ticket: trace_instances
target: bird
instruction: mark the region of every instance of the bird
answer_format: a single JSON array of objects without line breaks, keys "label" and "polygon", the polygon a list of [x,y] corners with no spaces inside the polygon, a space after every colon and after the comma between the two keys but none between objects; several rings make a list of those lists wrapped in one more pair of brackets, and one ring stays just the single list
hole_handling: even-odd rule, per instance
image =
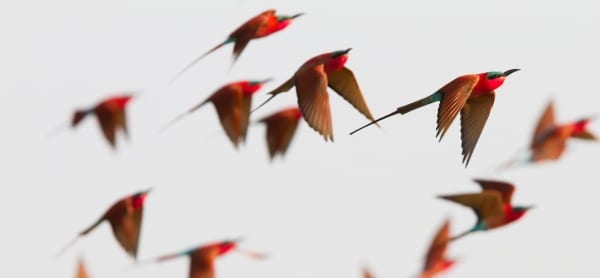
[{"label": "bird", "polygon": [[214,263],[216,258],[229,252],[235,250],[256,259],[264,259],[266,255],[238,249],[237,244],[241,239],[234,240],[225,240],[189,249],[185,251],[160,257],[150,261],[161,262],[182,256],[190,256],[190,263],[189,278],[212,278],[216,277]]},{"label": "bird", "polygon": [[259,120],[260,123],[266,123],[266,139],[268,147],[269,156],[271,160],[278,154],[284,156],[292,140],[297,128],[299,121],[302,117],[302,113],[298,107],[292,107],[283,109],[276,112]]},{"label": "bird", "polygon": [[289,26],[293,20],[305,14],[304,13],[300,13],[289,16],[290,15],[277,15],[275,9],[269,9],[248,20],[231,33],[228,36],[224,41],[212,48],[202,55],[194,60],[179,72],[170,82],[173,82],[198,62],[211,53],[224,46],[230,43],[234,43],[233,56],[232,65],[233,65],[249,42],[250,40],[265,37],[282,30]]},{"label": "bird", "polygon": [[473,180],[481,186],[483,192],[474,193],[438,196],[439,198],[458,203],[473,209],[477,217],[477,222],[472,228],[458,235],[451,238],[450,241],[454,241],[471,233],[479,231],[485,231],[504,226],[518,220],[525,215],[527,211],[533,208],[533,206],[513,206],[511,200],[516,187],[513,184],[501,181],[477,179]]},{"label": "bird", "polygon": [[419,277],[422,278],[432,278],[448,270],[455,264],[455,260],[446,257],[446,251],[448,246],[450,235],[450,224],[449,220],[446,220],[437,232],[431,243],[426,255],[424,264],[423,269]]},{"label": "bird", "polygon": [[106,220],[111,226],[114,235],[118,242],[128,255],[135,259],[137,258],[137,254],[141,228],[144,204],[147,196],[152,189],[147,189],[122,198],[117,201],[93,224],[79,233],[74,239],[61,250],[57,256],[61,254],[76,242],[79,238],[87,235]]},{"label": "bird", "polygon": [[327,91],[327,87],[331,88],[357,109],[361,113],[370,120],[374,119],[365,101],[362,93],[354,74],[351,70],[344,66],[348,58],[348,54],[351,48],[344,50],[339,50],[321,54],[314,57],[305,62],[295,73],[294,75],[278,87],[268,93],[269,98],[252,111],[255,111],[271,100],[278,94],[289,91],[292,87],[296,87],[298,105],[302,113],[303,117],[312,129],[316,131],[324,137],[326,141],[333,141],[333,133],[329,99],[329,95]]},{"label": "bird", "polygon": [[88,278],[90,277],[84,263],[82,259],[80,259],[77,267],[76,278]]},{"label": "bird", "polygon": [[370,271],[368,267],[364,266],[363,265],[362,273],[362,277],[365,278],[375,278],[375,277],[371,271]]},{"label": "bird", "polygon": [[555,119],[554,104],[551,100],[547,105],[534,130],[531,141],[529,145],[529,152],[524,160],[514,159],[502,165],[505,168],[515,165],[520,162],[527,163],[535,163],[543,161],[554,161],[560,159],[566,148],[566,143],[569,138],[574,138],[593,141],[598,141],[598,137],[588,130],[588,125],[594,118],[594,116],[586,117],[567,123],[557,123]]},{"label": "bird", "polygon": [[108,97],[92,107],[84,109],[77,109],[73,114],[70,123],[71,128],[76,128],[81,122],[84,119],[89,115],[94,114],[97,119],[103,134],[105,138],[114,150],[116,147],[116,134],[120,129],[127,138],[128,136],[128,131],[126,117],[126,108],[130,101],[135,96],[135,92],[128,94],[124,94]]},{"label": "bird", "polygon": [[252,95],[262,88],[265,83],[272,79],[265,79],[263,80],[247,81],[247,80],[232,82],[223,86],[202,102],[177,117],[161,130],[164,130],[187,115],[195,111],[207,103],[212,102],[214,105],[218,115],[220,123],[229,139],[233,144],[236,149],[240,143],[245,141],[249,119],[251,105]]},{"label": "bird", "polygon": [[403,106],[399,107],[394,111],[388,114],[366,124],[350,133],[351,135],[369,126],[394,115],[399,114],[405,114],[411,111],[435,102],[440,102],[437,114],[437,132],[436,136],[441,141],[451,124],[460,111],[461,118],[461,131],[463,163],[467,167],[490,112],[495,99],[495,89],[499,88],[504,82],[506,77],[521,69],[512,69],[502,72],[496,71],[464,75],[456,78],[445,85],[434,93],[428,96]]}]

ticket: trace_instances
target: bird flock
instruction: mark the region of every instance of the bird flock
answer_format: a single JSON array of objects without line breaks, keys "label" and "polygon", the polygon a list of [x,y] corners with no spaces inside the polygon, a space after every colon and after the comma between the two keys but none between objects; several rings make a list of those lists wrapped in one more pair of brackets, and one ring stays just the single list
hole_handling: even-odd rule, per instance
[{"label": "bird flock", "polygon": [[[460,113],[462,162],[467,168],[495,101],[496,90],[500,88],[509,76],[517,75],[518,69],[468,74],[457,77],[427,96],[399,107],[395,110],[378,118],[374,117],[359,84],[360,76],[356,76],[346,65],[352,49],[342,48],[310,57],[296,69],[291,77],[267,93],[268,97],[265,101],[253,108],[253,98],[271,79],[235,81],[224,85],[199,103],[194,104],[164,127],[160,132],[168,132],[167,128],[210,102],[214,105],[220,123],[229,141],[237,148],[245,141],[251,117],[255,111],[272,100],[278,95],[296,88],[297,106],[284,108],[257,121],[266,125],[266,140],[269,158],[273,160],[278,155],[284,156],[294,137],[299,123],[303,120],[327,142],[334,142],[333,123],[328,90],[333,90],[369,121],[349,134],[351,135],[370,125],[379,126],[379,122],[394,115],[402,115],[432,103],[438,103],[436,136],[440,141]],[[457,262],[444,254],[451,243],[472,233],[502,227],[521,219],[533,205],[513,205],[511,200],[516,186],[510,182],[489,179],[475,179],[481,190],[468,193],[444,195],[437,197],[472,209],[478,219],[471,229],[455,235],[451,234],[450,221],[446,220],[435,234],[425,256],[423,267],[417,277],[436,277],[451,268]],[[594,116],[584,117],[573,122],[559,123],[555,119],[553,102],[549,102],[536,127],[527,150],[514,159],[498,166],[499,171],[518,166],[548,160],[558,160],[564,152],[570,138],[597,141],[597,137],[587,128]],[[108,222],[118,243],[132,258],[137,259],[145,200],[152,190],[146,189],[118,200],[88,227],[82,230],[59,254],[75,243],[77,238],[87,235],[104,222]],[[233,44],[232,66],[252,40],[269,36],[286,29],[299,18],[310,21],[301,14],[281,15],[271,9],[258,14],[242,24],[221,42],[188,64],[171,79],[172,84],[208,55],[229,44]],[[136,99],[136,93],[132,92],[110,96],[92,107],[75,110],[69,125],[74,128],[89,116],[94,115],[107,142],[116,150],[118,131],[128,135],[126,115],[127,105]],[[241,249],[240,238],[215,242],[145,261],[147,263],[160,262],[183,256],[190,257],[189,278],[214,278],[217,272],[214,263],[218,257],[234,250],[256,259],[269,259],[265,254]],[[76,272],[79,278],[90,277],[81,261]],[[364,277],[374,277],[370,270],[364,269]]]}]

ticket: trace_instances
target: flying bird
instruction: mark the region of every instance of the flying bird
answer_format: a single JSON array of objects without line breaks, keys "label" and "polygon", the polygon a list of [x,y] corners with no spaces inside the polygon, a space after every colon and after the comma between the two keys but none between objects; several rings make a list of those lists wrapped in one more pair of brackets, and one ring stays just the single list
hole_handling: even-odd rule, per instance
[{"label": "flying bird", "polygon": [[300,109],[296,107],[292,107],[278,111],[258,121],[266,124],[266,137],[270,159],[272,160],[277,154],[284,156],[291,142],[297,128],[299,121],[302,117]]},{"label": "flying bird", "polygon": [[411,111],[435,102],[440,102],[437,114],[437,132],[436,136],[441,140],[459,112],[461,116],[461,131],[463,163],[467,166],[470,160],[478,140],[491,110],[495,97],[495,90],[501,86],[509,75],[520,69],[511,69],[504,72],[488,72],[476,74],[463,75],[453,80],[434,93],[426,97],[403,106],[399,107],[394,111],[363,126],[351,132],[351,135],[366,127],[397,114],[405,114]]},{"label": "flying bird", "polygon": [[221,124],[226,134],[236,149],[240,142],[244,142],[246,137],[251,105],[252,95],[258,91],[269,79],[257,81],[239,81],[227,84],[220,88],[205,100],[199,104],[193,107],[170,122],[163,130],[175,123],[185,116],[193,112],[207,103],[212,102],[216,110]]},{"label": "flying bird", "polygon": [[327,91],[327,87],[331,88],[357,109],[361,113],[370,120],[374,119],[365,101],[353,72],[344,65],[348,59],[348,53],[351,48],[345,50],[341,50],[325,53],[314,57],[305,62],[295,73],[292,77],[275,89],[268,93],[271,95],[266,101],[253,110],[254,111],[262,106],[279,94],[288,91],[295,86],[298,100],[298,104],[304,118],[310,126],[327,140],[333,141],[333,133],[329,99],[329,95]]},{"label": "flying bird", "polygon": [[553,102],[549,102],[544,112],[540,118],[533,133],[529,148],[530,152],[524,160],[514,159],[503,165],[503,168],[516,165],[517,162],[534,163],[542,161],[557,160],[562,156],[566,148],[568,138],[576,138],[585,140],[598,141],[598,138],[588,130],[588,125],[595,117],[588,117],[567,123],[557,123],[555,119],[554,105]]},{"label": "flying bird", "polygon": [[422,278],[432,278],[448,270],[454,265],[455,261],[446,257],[446,251],[448,246],[450,235],[450,223],[447,219],[437,232],[431,243],[426,255],[425,259],[425,263],[422,271],[419,277]]},{"label": "flying bird", "polygon": [[284,29],[291,24],[294,19],[304,14],[300,13],[291,16],[285,15],[277,15],[275,9],[269,9],[250,19],[233,31],[225,40],[194,60],[184,68],[173,78],[171,82],[175,81],[179,77],[206,56],[227,44],[234,43],[233,56],[233,60],[232,65],[236,61],[250,40],[265,37]]},{"label": "flying bird", "polygon": [[141,191],[129,196],[124,197],[116,202],[92,225],[79,233],[72,241],[59,252],[59,255],[78,240],[77,239],[88,234],[105,221],[108,221],[111,226],[114,235],[121,246],[132,258],[136,259],[141,228],[144,204],[146,197],[151,190]]},{"label": "flying bird", "polygon": [[227,240],[210,244],[194,248],[181,252],[159,257],[153,261],[161,262],[182,256],[190,256],[190,265],[189,278],[212,278],[216,277],[214,263],[216,258],[229,252],[235,250],[256,259],[262,259],[266,257],[264,255],[244,250],[240,250],[237,246],[238,240]]},{"label": "flying bird", "polygon": [[452,241],[474,232],[479,231],[484,231],[504,226],[513,222],[521,218],[529,209],[533,208],[533,206],[513,206],[511,201],[515,188],[513,184],[499,181],[484,180],[476,179],[475,182],[479,184],[483,191],[478,193],[474,193],[451,195],[439,196],[439,198],[445,199],[472,208],[477,216],[477,221],[474,227],[450,239]]},{"label": "flying bird", "polygon": [[77,109],[74,113],[71,119],[70,126],[73,128],[77,127],[83,119],[90,115],[94,114],[97,119],[104,136],[113,149],[116,147],[116,134],[120,129],[126,137],[128,136],[128,132],[126,120],[126,108],[131,99],[134,97],[134,94],[125,94],[121,95],[113,96],[104,100],[92,107],[84,109]]}]

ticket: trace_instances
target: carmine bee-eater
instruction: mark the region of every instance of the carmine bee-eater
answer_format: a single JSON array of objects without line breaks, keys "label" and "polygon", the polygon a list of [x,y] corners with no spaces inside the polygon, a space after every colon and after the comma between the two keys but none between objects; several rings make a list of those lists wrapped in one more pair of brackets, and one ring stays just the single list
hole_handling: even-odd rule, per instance
[{"label": "carmine bee-eater", "polygon": [[329,99],[327,88],[330,87],[370,120],[374,120],[352,71],[344,66],[348,58],[348,53],[351,48],[345,50],[341,50],[325,53],[312,58],[305,62],[296,72],[291,78],[275,89],[268,93],[271,96],[254,110],[259,108],[280,93],[288,91],[295,86],[298,100],[298,104],[304,118],[310,126],[327,140],[333,141],[333,132]]},{"label": "carmine bee-eater", "polygon": [[69,244],[62,249],[59,255],[72,245],[79,238],[88,234],[105,221],[108,221],[111,226],[114,235],[121,246],[130,256],[136,259],[140,234],[145,199],[150,191],[150,190],[141,191],[129,196],[124,197],[115,203],[92,225],[79,233]]},{"label": "carmine bee-eater", "polygon": [[588,124],[594,118],[590,117],[581,119],[577,121],[563,124],[558,124],[555,120],[553,103],[550,102],[540,119],[534,131],[530,145],[531,155],[529,162],[536,162],[546,160],[558,160],[563,153],[566,147],[567,140],[572,137],[587,140],[598,141],[597,137],[587,129]]},{"label": "carmine bee-eater", "polygon": [[475,226],[461,234],[453,237],[449,240],[455,240],[473,232],[479,231],[483,231],[504,226],[521,218],[533,206],[513,206],[511,201],[515,188],[513,185],[505,182],[486,180],[473,180],[480,185],[483,191],[479,193],[460,194],[454,195],[439,196],[439,198],[445,199],[472,208],[478,217]]},{"label": "carmine bee-eater", "polygon": [[449,241],[450,235],[450,223],[447,219],[440,228],[431,243],[425,258],[425,263],[422,271],[419,277],[422,278],[432,278],[450,269],[454,265],[455,261],[446,257],[446,252]]},{"label": "carmine bee-eater", "polygon": [[397,114],[404,114],[421,107],[436,102],[440,102],[437,115],[437,132],[436,136],[440,141],[459,112],[461,115],[461,131],[463,163],[467,166],[470,160],[476,145],[492,107],[495,97],[495,89],[499,88],[504,82],[506,77],[520,69],[511,69],[504,72],[488,72],[476,74],[463,75],[450,82],[434,93],[426,97],[398,108],[394,111],[355,130],[349,134],[353,134],[362,129],[370,125]]},{"label": "carmine bee-eater", "polygon": [[170,122],[167,127],[179,120],[183,117],[193,112],[207,103],[212,102],[216,109],[221,124],[226,134],[235,147],[237,148],[240,142],[244,142],[247,132],[252,97],[269,79],[257,81],[239,81],[227,84],[220,88],[205,100],[199,104],[193,107]]},{"label": "carmine bee-eater", "polygon": [[75,110],[70,123],[72,128],[74,128],[87,116],[91,114],[95,114],[104,136],[114,150],[116,146],[116,133],[120,128],[126,137],[128,133],[126,121],[126,107],[130,101],[135,96],[132,94],[125,94],[107,98],[91,108]]},{"label": "carmine bee-eater", "polygon": [[190,265],[189,278],[212,278],[216,277],[214,263],[216,258],[231,251],[236,250],[256,259],[263,259],[265,255],[242,250],[237,247],[238,240],[227,240],[194,248],[179,253],[158,257],[155,261],[160,262],[183,256],[190,256]]},{"label": "carmine bee-eater", "polygon": [[266,124],[266,137],[270,159],[272,160],[276,154],[284,156],[291,142],[297,128],[299,121],[302,117],[300,109],[296,107],[292,107],[278,111],[258,121]]},{"label": "carmine bee-eater", "polygon": [[217,45],[193,61],[177,74],[172,80],[173,81],[206,56],[227,44],[234,43],[233,56],[233,63],[236,61],[250,40],[265,37],[279,31],[284,29],[291,24],[294,19],[304,14],[300,13],[291,16],[281,15],[277,15],[275,9],[269,9],[250,19],[236,29],[221,43]]}]

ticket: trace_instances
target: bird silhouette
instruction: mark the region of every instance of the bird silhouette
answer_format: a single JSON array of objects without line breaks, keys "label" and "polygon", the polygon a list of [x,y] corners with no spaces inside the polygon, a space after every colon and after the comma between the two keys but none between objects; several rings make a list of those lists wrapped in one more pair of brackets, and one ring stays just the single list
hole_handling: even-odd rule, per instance
[{"label": "bird silhouette", "polygon": [[474,232],[479,231],[484,231],[504,226],[521,218],[533,206],[513,206],[511,201],[515,188],[512,184],[500,181],[484,180],[476,179],[475,182],[479,184],[483,191],[478,193],[461,194],[440,196],[438,197],[444,199],[472,208],[477,216],[477,221],[474,227],[458,235],[451,238],[450,240],[455,240]]},{"label": "bird silhouette", "polygon": [[249,119],[252,97],[269,79],[257,81],[239,81],[227,84],[220,88],[205,100],[174,119],[165,127],[161,130],[164,130],[187,115],[198,109],[207,103],[212,102],[216,110],[221,124],[226,134],[236,149],[240,143],[245,141]]},{"label": "bird silhouette", "polygon": [[441,140],[459,112],[461,116],[461,133],[463,162],[467,167],[495,100],[495,89],[499,88],[504,82],[506,77],[520,69],[511,69],[504,72],[489,72],[465,75],[456,78],[431,95],[408,104],[397,108],[395,111],[364,125],[350,133],[351,135],[362,129],[394,115],[399,114],[405,114],[411,111],[435,102],[440,102],[437,115],[437,132],[436,136]]},{"label": "bird silhouette", "polygon": [[67,249],[75,243],[77,239],[87,235],[106,220],[111,226],[114,235],[121,246],[132,258],[136,259],[141,228],[144,204],[146,198],[151,189],[138,192],[120,199],[115,203],[94,223],[89,227],[80,232],[73,240],[60,251],[58,255],[62,254]]},{"label": "bird silhouette", "polygon": [[70,125],[73,128],[77,127],[87,116],[92,114],[96,116],[104,137],[114,150],[116,147],[116,134],[120,129],[127,138],[128,136],[128,132],[126,120],[126,108],[130,101],[135,96],[132,92],[131,94],[126,94],[114,96],[105,99],[92,107],[85,109],[77,109],[73,114]]},{"label": "bird silhouette", "polygon": [[232,65],[233,65],[249,42],[250,40],[265,37],[284,29],[291,24],[294,19],[304,14],[300,13],[291,16],[283,15],[277,15],[275,9],[269,9],[250,19],[244,23],[231,33],[229,35],[225,40],[194,60],[179,72],[171,81],[172,82],[179,78],[183,74],[198,62],[211,53],[225,45],[230,43],[234,43],[233,56]]},{"label": "bird silhouette", "polygon": [[292,107],[281,110],[261,119],[259,122],[266,124],[266,137],[270,159],[272,160],[277,154],[284,156],[296,131],[299,121],[302,117],[300,109],[296,107]]},{"label": "bird silhouette", "polygon": [[298,104],[304,118],[310,126],[327,140],[333,141],[333,132],[329,99],[329,95],[327,91],[327,87],[331,88],[357,109],[361,113],[370,120],[374,120],[373,116],[368,108],[353,72],[344,66],[348,58],[348,53],[351,48],[345,50],[341,50],[325,53],[314,57],[305,62],[296,72],[292,77],[275,89],[268,93],[272,96],[252,111],[255,111],[279,94],[288,91],[295,86],[298,100]]}]

